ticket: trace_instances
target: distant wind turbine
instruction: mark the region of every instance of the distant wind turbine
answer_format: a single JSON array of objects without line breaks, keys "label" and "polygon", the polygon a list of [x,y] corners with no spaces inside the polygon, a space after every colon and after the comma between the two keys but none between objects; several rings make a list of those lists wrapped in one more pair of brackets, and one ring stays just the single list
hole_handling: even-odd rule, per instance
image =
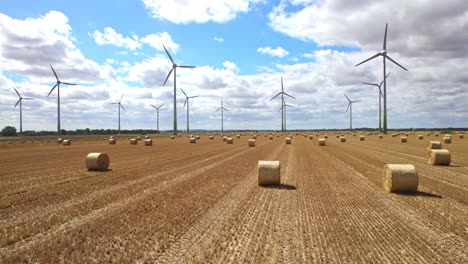
[{"label": "distant wind turbine", "polygon": [[174,61],[173,59],[164,45],[163,46],[165,51],[172,64],[172,68],[169,72],[164,82],[163,86],[165,85],[172,72],[174,72],[174,116],[173,125],[174,123],[173,134],[176,135],[177,135],[177,119],[176,100],[176,70],[178,67],[183,68],[196,68],[196,66],[189,66],[177,65]]},{"label": "distant wind turbine", "polygon": [[118,106],[118,132],[120,135],[121,125],[120,111],[121,107],[124,111],[126,111],[122,104],[121,103],[124,96],[122,94],[122,96],[119,102],[113,103],[110,104],[117,104]]},{"label": "distant wind turbine", "polygon": [[[363,84],[374,86],[378,88],[379,96],[379,132],[383,131],[382,130],[381,125],[381,99],[383,96],[383,94],[381,90],[381,87],[384,81],[383,79],[380,83],[381,84],[370,83],[364,82]],[[385,79],[390,75],[390,71],[386,76]]]},{"label": "distant wind turbine", "polygon": [[19,92],[18,92],[16,88],[13,88],[17,94],[19,98],[19,99],[16,103],[13,109],[15,109],[19,103],[20,107],[20,135],[22,132],[22,100],[29,100],[33,98],[22,97]]},{"label": "distant wind turbine", "polygon": [[77,85],[73,83],[64,82],[60,81],[52,65],[50,65],[56,79],[56,83],[52,88],[49,93],[48,96],[50,96],[50,95],[57,86],[57,105],[58,103],[57,110],[57,131],[59,135],[61,134],[60,117],[60,84],[73,85]]},{"label": "distant wind turbine", "polygon": [[284,100],[283,103],[281,107],[279,108],[277,112],[281,111],[282,109],[284,112],[284,131],[287,131],[286,120],[286,107],[294,107],[294,106],[287,104]]},{"label": "distant wind turbine", "polygon": [[186,105],[187,107],[187,133],[191,133],[189,131],[189,99],[199,97],[197,96],[188,96],[183,89],[180,89],[184,94],[186,98],[186,99],[184,103],[184,109]]},{"label": "distant wind turbine", "polygon": [[224,133],[223,120],[223,115],[224,117],[223,111],[226,110],[224,111],[229,111],[228,109],[224,108],[223,104],[223,100],[221,98],[221,107],[219,107],[216,111],[222,110],[221,111],[221,132]]},{"label": "distant wind turbine", "polygon": [[386,44],[387,35],[388,23],[386,23],[385,32],[384,36],[383,49],[381,52],[377,53],[369,58],[355,65],[356,66],[360,65],[364,63],[377,57],[382,56],[383,58],[383,82],[384,80],[383,86],[384,84],[383,95],[384,114],[383,121],[383,132],[387,134],[387,107],[386,86],[386,59],[388,59],[392,62],[400,67],[405,70],[408,71],[407,69],[398,63],[389,56],[387,55]]},{"label": "distant wind turbine", "polygon": [[[283,78],[281,76],[281,87],[282,91],[277,94],[272,98],[269,100],[271,101],[280,95],[281,95],[282,103],[283,105],[284,99],[284,95],[288,96],[294,99],[296,99],[296,98],[284,92],[283,82]],[[281,131],[285,132],[285,126],[284,122],[285,116],[284,108],[282,107],[281,106],[282,112],[282,118]]]},{"label": "distant wind turbine", "polygon": [[157,110],[157,129],[158,133],[160,132],[159,127],[159,109],[165,104],[161,104],[161,105],[157,107],[153,105],[150,105]]},{"label": "distant wind turbine", "polygon": [[352,104],[358,102],[360,102],[360,100],[353,101],[352,102],[346,94],[344,94],[346,98],[349,101],[346,111],[347,112],[349,108],[350,112],[350,130],[352,130]]}]

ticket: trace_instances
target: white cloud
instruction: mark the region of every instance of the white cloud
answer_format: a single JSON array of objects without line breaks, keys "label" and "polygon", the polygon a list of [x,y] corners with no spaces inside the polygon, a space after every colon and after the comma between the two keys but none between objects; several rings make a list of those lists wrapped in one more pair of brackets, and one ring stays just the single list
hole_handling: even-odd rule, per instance
[{"label": "white cloud", "polygon": [[160,51],[164,50],[163,46],[164,44],[166,48],[174,53],[176,53],[179,47],[179,44],[178,44],[173,41],[171,36],[166,32],[165,32],[160,33],[147,35],[141,39],[141,42],[146,44]]},{"label": "white cloud", "polygon": [[213,39],[216,41],[221,43],[225,41],[224,40],[222,37],[214,37]]},{"label": "white cloud", "polygon": [[257,49],[257,53],[258,52],[262,54],[266,54],[271,56],[278,57],[282,58],[288,55],[289,53],[288,51],[279,46],[275,48],[269,47],[271,46],[265,46],[267,47],[262,47]]},{"label": "white cloud", "polygon": [[99,31],[94,31],[93,36],[95,40],[98,45],[113,45],[119,47],[123,47],[129,49],[133,51],[141,47],[141,44],[137,35],[133,34],[131,38],[129,37],[123,37],[123,35],[122,34],[118,34],[114,29],[110,27],[105,27],[103,34]]},{"label": "white cloud", "polygon": [[233,19],[237,16],[238,13],[248,13],[250,5],[264,1],[252,0],[219,0],[215,1],[207,0],[175,0],[171,1],[159,0],[143,0],[144,5],[151,13],[154,18],[167,20],[173,23],[182,24],[194,22],[197,23],[205,23],[211,21],[219,23],[223,23]]},{"label": "white cloud", "polygon": [[237,74],[240,70],[238,66],[234,63],[229,61],[225,61],[223,64],[224,67],[229,70]]}]

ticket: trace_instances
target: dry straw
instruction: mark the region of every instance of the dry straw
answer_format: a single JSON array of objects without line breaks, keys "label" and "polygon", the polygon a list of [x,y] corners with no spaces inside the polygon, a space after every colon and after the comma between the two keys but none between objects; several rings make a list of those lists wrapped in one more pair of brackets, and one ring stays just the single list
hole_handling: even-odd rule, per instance
[{"label": "dry straw", "polygon": [[275,139],[274,138],[273,135],[270,135],[269,138],[271,140]]},{"label": "dry straw", "polygon": [[418,176],[414,165],[410,164],[387,164],[384,166],[384,170],[383,185],[384,191],[388,193],[393,192],[416,192],[418,187]]},{"label": "dry straw", "polygon": [[198,134],[196,137],[197,140],[200,140],[200,136]]},{"label": "dry straw", "polygon": [[258,185],[279,185],[280,183],[281,169],[280,161],[261,161],[261,159],[258,163]]},{"label": "dry straw", "polygon": [[406,143],[407,141],[407,137],[405,136],[406,137],[401,137],[400,140],[401,143]]},{"label": "dry straw", "polygon": [[428,164],[433,165],[441,165],[446,166],[450,165],[451,159],[451,155],[448,149],[433,149],[429,151]]},{"label": "dry straw", "polygon": [[64,145],[62,146],[70,146],[71,144],[71,140],[63,140],[62,144]]},{"label": "dry straw", "polygon": [[346,137],[340,137],[340,142],[346,142]]},{"label": "dry straw", "polygon": [[312,140],[313,138],[313,136],[311,135],[309,135],[309,139]]},{"label": "dry straw", "polygon": [[229,137],[226,139],[227,144],[233,144],[233,138]]},{"label": "dry straw", "polygon": [[424,136],[422,135],[418,135],[418,139],[421,140],[425,139],[424,138]]},{"label": "dry straw", "polygon": [[108,141],[109,144],[116,144],[116,139],[112,138],[111,137]]},{"label": "dry straw", "polygon": [[136,138],[132,138],[131,140],[130,138],[130,144],[135,145],[137,145],[138,141]]},{"label": "dry straw", "polygon": [[379,139],[383,139],[383,135],[379,135]]},{"label": "dry straw", "polygon": [[151,139],[145,139],[145,146],[152,146],[153,144],[153,140]]},{"label": "dry straw", "polygon": [[110,163],[108,154],[104,153],[89,153],[86,157],[85,162],[86,168],[89,170],[104,170],[108,168]]},{"label": "dry straw", "polygon": [[58,138],[57,141],[58,144],[62,144],[63,143],[63,139],[62,138]]},{"label": "dry straw", "polygon": [[175,139],[175,136],[173,135],[170,136],[171,139]]},{"label": "dry straw", "polygon": [[249,139],[248,142],[248,146],[251,147],[255,147],[256,143],[256,140],[254,139]]},{"label": "dry straw", "polygon": [[141,140],[141,136],[137,136],[136,139],[136,140],[140,141]]},{"label": "dry straw", "polygon": [[362,135],[360,135],[360,141],[364,141],[365,139],[366,138]]},{"label": "dry straw", "polygon": [[196,138],[191,137],[190,139],[190,143],[196,143]]},{"label": "dry straw", "polygon": [[149,139],[150,138],[147,134],[145,137],[145,139]]},{"label": "dry straw", "polygon": [[238,139],[241,137],[240,134],[237,134],[236,137]]},{"label": "dry straw", "polygon": [[325,135],[324,138],[327,139],[328,139],[328,135]]},{"label": "dry straw", "polygon": [[463,139],[464,137],[464,135],[462,134],[460,134],[458,135],[459,139]]},{"label": "dry straw", "polygon": [[288,138],[285,138],[285,143],[287,144],[291,144],[292,143],[292,139],[290,137],[286,137]]},{"label": "dry straw", "polygon": [[319,145],[320,146],[326,146],[326,139],[318,139]]},{"label": "dry straw", "polygon": [[212,136],[211,134],[209,137],[209,140],[213,140],[214,138],[213,134]]},{"label": "dry straw", "polygon": [[448,144],[451,143],[451,136],[444,136],[443,139],[444,143]]}]

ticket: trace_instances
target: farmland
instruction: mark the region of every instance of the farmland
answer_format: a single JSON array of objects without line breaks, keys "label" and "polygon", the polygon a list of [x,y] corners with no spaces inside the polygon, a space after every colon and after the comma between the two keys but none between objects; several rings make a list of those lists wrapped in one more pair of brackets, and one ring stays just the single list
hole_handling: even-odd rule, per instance
[{"label": "farmland", "polygon": [[[418,140],[416,134],[408,135],[408,143],[400,143],[400,138],[386,135],[380,140],[377,135],[366,136],[365,141],[360,141],[358,136],[347,135],[346,143],[330,134],[325,147],[319,147],[316,136],[311,140],[300,135],[293,136],[292,144],[285,144],[283,136],[270,140],[262,135],[257,138],[256,147],[247,147],[247,134],[228,146],[218,134],[213,141],[203,134],[197,144],[190,144],[188,138],[155,137],[152,147],[145,147],[142,141],[130,146],[128,138],[118,138],[116,146],[107,144],[107,139],[76,140],[68,148],[52,142],[42,141],[0,145],[0,262],[81,263],[105,262],[126,263],[140,262],[169,263],[324,263],[356,262],[431,263],[468,263],[468,141],[454,136],[451,144],[441,144],[452,153],[452,166],[427,166],[427,140],[443,140],[439,137],[424,135],[424,140]],[[419,178],[418,192],[411,194],[387,194],[382,189],[383,166],[388,163],[415,164]],[[281,185],[266,187],[257,186],[257,164],[258,160],[279,160],[281,164]],[[98,172],[85,170],[84,159],[89,152],[107,152],[111,158],[109,170]]]}]

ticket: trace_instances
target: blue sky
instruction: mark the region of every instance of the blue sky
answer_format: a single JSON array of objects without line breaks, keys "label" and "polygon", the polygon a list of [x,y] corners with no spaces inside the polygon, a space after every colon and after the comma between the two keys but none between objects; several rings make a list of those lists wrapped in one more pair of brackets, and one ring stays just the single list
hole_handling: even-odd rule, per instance
[{"label": "blue sky", "polygon": [[[353,105],[353,126],[358,127],[378,127],[378,98],[375,88],[363,86],[361,82],[380,82],[382,71],[380,59],[358,67],[353,65],[381,50],[385,22],[389,22],[388,45],[389,54],[410,70],[405,72],[390,63],[387,70],[393,72],[388,82],[389,128],[468,126],[466,78],[459,69],[466,69],[467,37],[459,33],[467,29],[467,2],[454,0],[443,3],[432,1],[408,3],[402,0],[389,3],[366,0],[349,2],[337,0],[319,1],[306,0],[166,1],[153,0],[131,1],[22,1],[5,0],[0,2],[0,111],[0,126],[11,125],[18,127],[18,111],[11,109],[17,99],[12,86],[37,99],[24,105],[24,126],[26,130],[54,130],[56,126],[56,99],[47,96],[54,79],[48,64],[53,64],[62,80],[80,83],[72,87],[62,86],[62,121],[64,129],[116,127],[116,111],[108,106],[125,94],[127,112],[122,115],[123,128],[154,128],[155,120],[150,105],[164,103],[168,107],[161,111],[161,129],[172,129],[172,77],[166,86],[161,86],[171,66],[160,44],[166,44],[176,63],[199,66],[195,70],[179,69],[177,73],[178,85],[192,95],[201,95],[191,102],[191,128],[219,129],[219,113],[214,112],[222,96],[230,111],[226,117],[226,129],[279,129],[281,116],[277,111],[282,102],[269,100],[281,89],[279,80],[283,76],[286,91],[298,98],[287,102],[296,107],[288,109],[288,129],[348,128],[350,122],[343,93],[363,102]],[[178,111],[179,129],[185,129],[184,97],[178,92]],[[428,19],[434,22],[431,27],[422,26]]]}]

